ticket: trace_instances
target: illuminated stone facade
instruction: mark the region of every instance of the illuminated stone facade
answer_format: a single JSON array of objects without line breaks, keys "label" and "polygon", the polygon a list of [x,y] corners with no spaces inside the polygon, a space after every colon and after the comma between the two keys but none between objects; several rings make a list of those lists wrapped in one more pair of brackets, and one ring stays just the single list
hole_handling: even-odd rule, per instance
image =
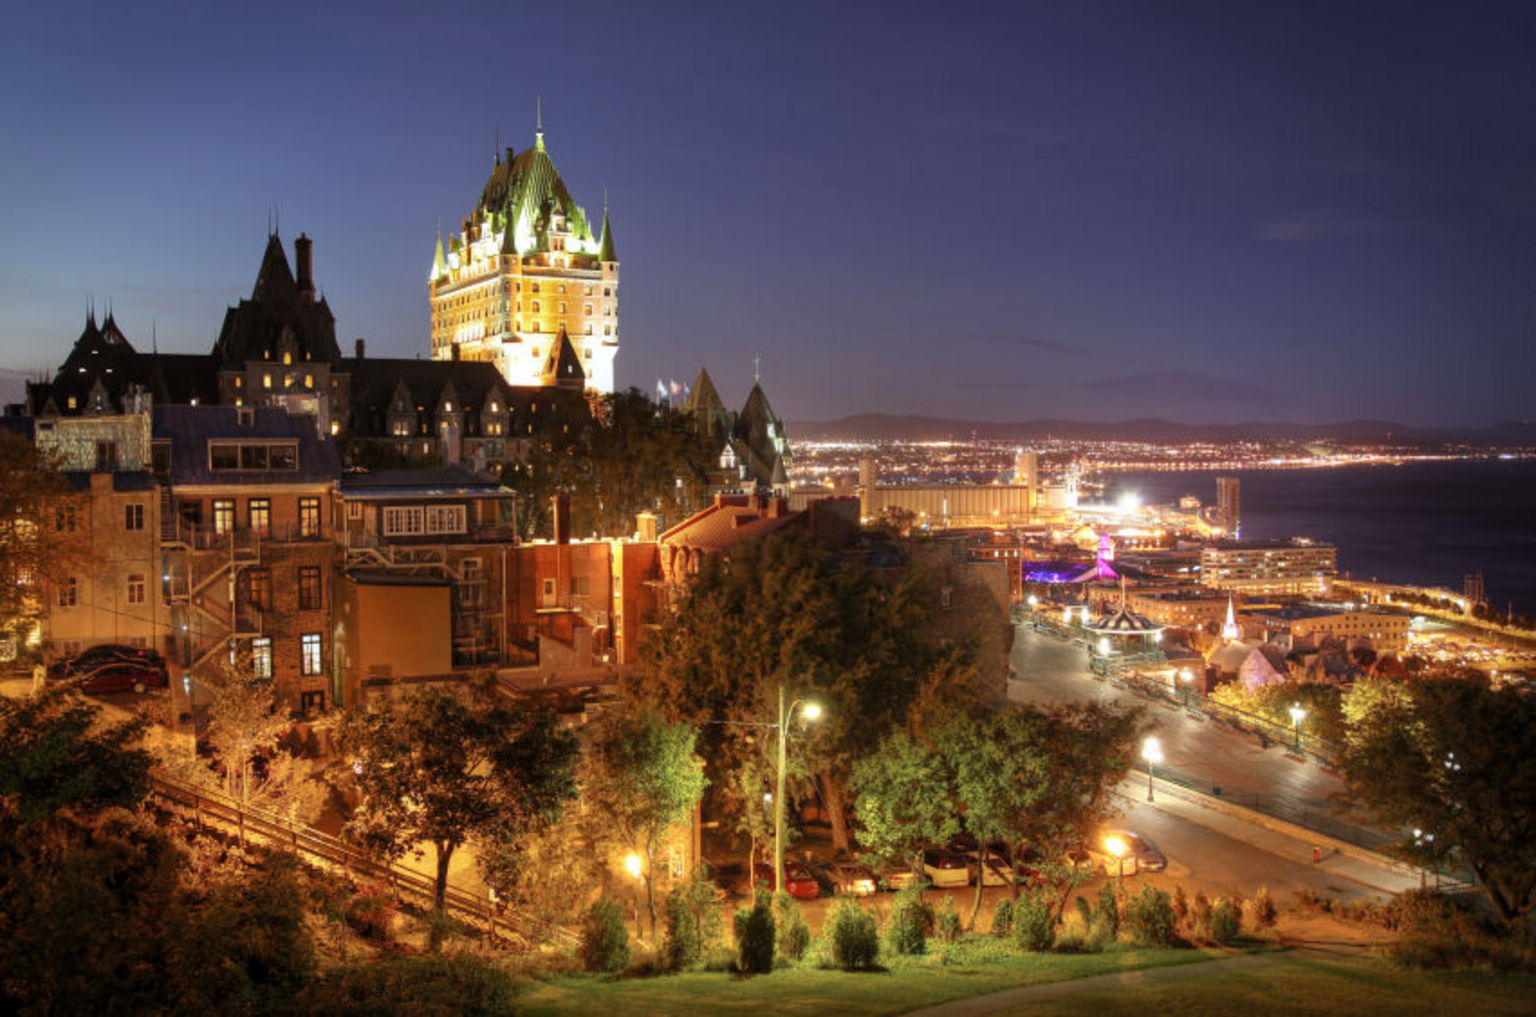
[{"label": "illuminated stone facade", "polygon": [[494,168],[473,211],[450,236],[446,250],[440,235],[429,276],[431,352],[434,359],[492,361],[512,386],[548,385],[546,363],[562,331],[570,340],[585,375],[586,388],[606,393],[614,390],[614,361],[619,345],[618,301],[619,267],[606,208],[597,235],[585,210],[572,199],[546,150],[541,126],[532,147],[520,153],[497,154]]}]

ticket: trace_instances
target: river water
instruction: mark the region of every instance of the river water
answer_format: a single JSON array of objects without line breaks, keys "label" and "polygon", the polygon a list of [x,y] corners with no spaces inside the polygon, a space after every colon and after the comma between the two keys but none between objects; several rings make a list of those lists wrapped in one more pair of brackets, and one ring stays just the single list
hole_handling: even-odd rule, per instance
[{"label": "river water", "polygon": [[[1466,574],[1482,571],[1489,602],[1502,611],[1512,602],[1516,612],[1536,612],[1536,460],[1485,459],[1388,465],[1362,465],[1312,469],[1223,471],[1241,477],[1241,529],[1244,538],[1269,539],[1303,536],[1337,545],[1339,570],[1356,578],[1441,586],[1460,591]],[[1146,504],[1171,504],[1184,494],[1193,494],[1207,505],[1216,503],[1216,472],[1131,471],[1102,474],[1106,502],[1134,492]]]}]

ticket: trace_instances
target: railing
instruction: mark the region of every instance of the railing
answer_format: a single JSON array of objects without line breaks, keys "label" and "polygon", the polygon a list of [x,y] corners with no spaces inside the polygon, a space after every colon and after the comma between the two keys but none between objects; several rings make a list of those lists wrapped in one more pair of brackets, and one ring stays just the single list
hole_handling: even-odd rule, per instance
[{"label": "railing", "polygon": [[[264,811],[241,806],[230,797],[154,777],[149,795],[159,809],[192,821],[200,827],[209,826],[236,833],[242,840],[251,839],[341,868],[347,872],[386,882],[398,896],[430,908],[435,902],[435,881],[400,864],[380,862],[339,838]],[[574,948],[578,939],[567,929],[542,921],[511,907],[498,908],[497,904],[450,883],[445,894],[445,907],[460,917],[493,933],[502,925],[534,943],[550,943],[565,948]]]}]

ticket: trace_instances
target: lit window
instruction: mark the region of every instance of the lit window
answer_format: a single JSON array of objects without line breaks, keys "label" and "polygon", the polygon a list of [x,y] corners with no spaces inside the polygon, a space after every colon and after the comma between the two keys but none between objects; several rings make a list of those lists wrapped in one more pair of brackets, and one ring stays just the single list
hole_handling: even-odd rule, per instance
[{"label": "lit window", "polygon": [[221,500],[213,501],[214,532],[222,534],[229,532],[234,528],[235,502],[231,500]]},{"label": "lit window", "polygon": [[299,501],[299,534],[301,538],[311,538],[319,535],[320,529],[320,499],[316,497],[301,497]]},{"label": "lit window", "polygon": [[272,664],[272,641],[270,637],[258,637],[251,640],[251,664],[254,677],[262,679],[271,679],[273,675]]},{"label": "lit window", "polygon": [[309,633],[301,635],[301,674],[308,676],[318,675],[322,673],[321,638],[320,633]]}]

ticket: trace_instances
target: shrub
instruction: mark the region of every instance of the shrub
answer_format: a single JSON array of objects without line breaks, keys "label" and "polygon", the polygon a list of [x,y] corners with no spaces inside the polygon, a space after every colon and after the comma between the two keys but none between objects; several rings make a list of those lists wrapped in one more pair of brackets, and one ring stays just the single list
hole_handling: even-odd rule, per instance
[{"label": "shrub", "polygon": [[1120,924],[1120,916],[1118,896],[1119,880],[1106,880],[1101,887],[1095,917],[1107,927],[1109,938],[1113,939],[1118,935]]},{"label": "shrub", "polygon": [[771,971],[774,963],[775,939],[775,924],[767,891],[758,890],[752,908],[738,910],[734,919],[734,930],[737,943],[737,969],[746,973],[763,973]]},{"label": "shrub", "polygon": [[663,922],[662,963],[667,970],[678,971],[693,967],[698,961],[702,951],[697,918],[689,904],[682,885],[677,885],[669,892],[663,903]]},{"label": "shrub", "polygon": [[1209,938],[1219,944],[1228,944],[1236,940],[1240,932],[1241,912],[1237,904],[1229,897],[1220,897],[1211,910],[1209,920]]},{"label": "shrub", "polygon": [[387,942],[392,938],[393,923],[397,910],[394,900],[386,887],[372,887],[361,891],[347,902],[344,915],[347,926],[362,937],[379,942]]},{"label": "shrub", "polygon": [[1250,916],[1254,928],[1259,931],[1269,930],[1275,925],[1278,915],[1277,909],[1267,886],[1259,889],[1253,898]]},{"label": "shrub", "polygon": [[792,962],[800,961],[810,941],[810,932],[798,903],[788,893],[781,891],[773,895],[773,910],[776,932],[776,947],[778,956]]},{"label": "shrub", "polygon": [[463,955],[427,955],[358,963],[331,969],[304,989],[298,998],[298,1012],[319,1017],[404,1017],[453,1014],[475,1017],[512,1013],[516,990],[512,977],[485,959]]},{"label": "shrub", "polygon": [[1197,890],[1191,904],[1189,912],[1188,931],[1191,938],[1202,940],[1210,940],[1211,934],[1212,904],[1203,892]]},{"label": "shrub", "polygon": [[1020,897],[1014,909],[1015,941],[1022,949],[1035,952],[1042,952],[1050,949],[1055,937],[1055,926],[1050,913],[1050,908],[1042,893],[1028,893]]},{"label": "shrub", "polygon": [[1142,946],[1166,946],[1173,940],[1176,922],[1174,910],[1169,893],[1146,884],[1138,894],[1127,902],[1124,918],[1126,928],[1133,942]]},{"label": "shrub", "polygon": [[585,970],[596,972],[619,972],[627,966],[630,954],[627,929],[621,904],[604,894],[584,913],[580,933],[579,956]]},{"label": "shrub", "polygon": [[1061,933],[1056,939],[1053,947],[1055,952],[1065,954],[1078,954],[1092,952],[1098,952],[1091,948],[1087,937],[1082,933],[1074,930]]},{"label": "shrub", "polygon": [[954,902],[953,894],[945,894],[942,902],[935,914],[934,923],[935,933],[942,942],[948,944],[954,943],[960,937],[962,924]]},{"label": "shrub", "polygon": [[1175,916],[1177,926],[1184,927],[1188,921],[1190,912],[1190,902],[1181,884],[1177,884],[1175,888],[1171,901]]},{"label": "shrub", "polygon": [[920,955],[926,952],[926,938],[934,921],[931,908],[923,901],[921,887],[915,883],[898,892],[893,901],[891,914],[886,933],[887,944],[891,952],[902,955]]},{"label": "shrub", "polygon": [[874,916],[851,898],[845,897],[837,901],[827,919],[824,937],[828,943],[831,962],[845,971],[872,967],[878,962],[879,948],[879,934]]},{"label": "shrub", "polygon": [[1088,900],[1081,896],[1074,898],[1074,904],[1085,935],[1093,924],[1093,910]]},{"label": "shrub", "polygon": [[1084,952],[1101,952],[1115,941],[1116,935],[1109,923],[1101,915],[1094,917],[1085,932],[1085,939]]},{"label": "shrub", "polygon": [[1308,889],[1296,890],[1296,909],[1303,914],[1332,913],[1334,906],[1333,898],[1322,897]]},{"label": "shrub", "polygon": [[993,936],[1003,938],[1011,934],[1013,923],[1013,904],[1011,899],[1003,898],[995,906],[993,914],[991,931]]}]

